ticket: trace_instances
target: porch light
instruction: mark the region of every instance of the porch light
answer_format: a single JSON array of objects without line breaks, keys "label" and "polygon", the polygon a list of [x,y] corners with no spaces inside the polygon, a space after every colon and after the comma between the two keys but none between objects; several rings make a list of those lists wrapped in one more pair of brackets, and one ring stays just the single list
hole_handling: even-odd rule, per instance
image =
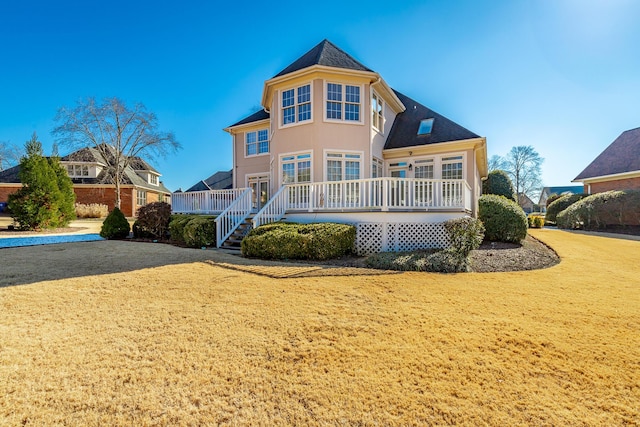
[{"label": "porch light", "polygon": [[413,167],[413,165],[411,164],[409,164],[408,169],[410,171],[412,171]]}]

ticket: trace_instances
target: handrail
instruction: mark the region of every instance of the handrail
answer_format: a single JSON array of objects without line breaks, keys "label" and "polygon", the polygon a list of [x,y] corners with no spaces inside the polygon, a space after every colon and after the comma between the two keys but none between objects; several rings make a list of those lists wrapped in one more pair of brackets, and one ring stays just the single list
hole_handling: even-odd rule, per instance
[{"label": "handrail", "polygon": [[220,247],[222,244],[250,214],[252,207],[252,192],[251,188],[246,188],[238,198],[232,203],[215,219],[216,227],[216,233],[217,247]]},{"label": "handrail", "polygon": [[216,190],[209,190],[190,192],[182,192],[172,193],[171,197],[172,207],[172,212],[179,213],[213,214],[222,212],[232,204],[247,188],[236,188],[238,189]]},{"label": "handrail", "polygon": [[286,212],[288,205],[289,193],[287,185],[283,185],[253,218],[252,220],[253,228],[256,228],[262,225],[275,222],[281,219]]}]

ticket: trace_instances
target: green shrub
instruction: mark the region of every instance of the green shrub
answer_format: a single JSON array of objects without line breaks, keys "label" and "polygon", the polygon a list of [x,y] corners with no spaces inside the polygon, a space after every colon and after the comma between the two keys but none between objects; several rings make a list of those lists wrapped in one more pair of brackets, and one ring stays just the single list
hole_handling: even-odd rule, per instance
[{"label": "green shrub", "polygon": [[172,215],[169,225],[169,230],[170,238],[173,242],[184,244],[184,227],[189,221],[195,217],[195,215],[186,215],[181,214],[177,215]]},{"label": "green shrub", "polygon": [[134,238],[141,239],[151,239],[155,237],[152,233],[149,232],[146,228],[141,226],[139,220],[137,220],[133,223],[132,228],[132,230]]},{"label": "green shrub", "polygon": [[[136,222],[138,228],[138,232],[154,238],[165,238],[167,235],[171,218],[171,207],[168,203],[162,202],[154,202],[141,207],[138,211],[137,216],[138,218]],[[134,236],[136,233],[136,227],[134,227]]]},{"label": "green shrub", "polygon": [[262,226],[252,230],[241,242],[243,256],[270,259],[297,259],[324,260],[344,256],[352,251],[355,241],[356,230],[354,226],[344,224],[326,223],[300,224],[290,223],[275,223]]},{"label": "green shrub", "polygon": [[445,229],[448,233],[451,249],[461,254],[462,256],[467,257],[471,251],[477,249],[483,241],[485,229],[481,221],[475,218],[468,217],[464,217],[446,221],[444,224]]},{"label": "green shrub", "polygon": [[420,271],[449,273],[466,272],[470,270],[470,265],[469,258],[460,252],[450,248],[443,250],[435,249],[419,250],[408,252],[385,252],[376,254],[369,256],[365,262],[368,267],[379,269],[401,271]]},{"label": "green shrub", "polygon": [[528,224],[526,216],[523,210],[514,202],[502,196],[492,195],[482,195],[479,200],[479,218],[482,222],[485,228],[485,239],[492,241],[497,241],[518,243],[526,237],[527,233]]},{"label": "green shrub", "polygon": [[530,228],[542,228],[545,222],[545,217],[541,215],[537,214],[531,214],[527,216],[528,226]]},{"label": "green shrub", "polygon": [[582,194],[567,194],[562,196],[561,196],[548,205],[546,215],[546,220],[555,224],[557,215],[568,207],[586,196]]},{"label": "green shrub", "polygon": [[614,190],[590,195],[571,205],[557,215],[557,223],[559,228],[583,228],[589,230],[593,230],[605,228],[608,226],[636,226],[640,225],[640,190],[626,190],[618,191]]},{"label": "green shrub", "polygon": [[130,226],[128,221],[120,209],[115,207],[113,211],[107,216],[102,225],[100,233],[100,236],[107,239],[119,239],[126,238],[130,231]]},{"label": "green shrub", "polygon": [[216,246],[216,225],[214,216],[196,215],[189,220],[183,227],[183,240],[185,245],[192,247]]},{"label": "green shrub", "polygon": [[563,196],[561,194],[553,193],[547,198],[545,207],[547,207],[556,200]]},{"label": "green shrub", "polygon": [[493,170],[488,175],[486,180],[482,184],[482,190],[483,194],[490,194],[501,195],[509,199],[514,201],[516,200],[515,191],[511,180],[506,172],[502,170]]}]

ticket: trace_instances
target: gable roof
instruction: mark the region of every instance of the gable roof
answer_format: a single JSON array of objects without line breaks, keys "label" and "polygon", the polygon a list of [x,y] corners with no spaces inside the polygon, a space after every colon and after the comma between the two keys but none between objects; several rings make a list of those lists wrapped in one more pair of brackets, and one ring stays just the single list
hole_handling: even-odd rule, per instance
[{"label": "gable roof", "polygon": [[232,189],[232,170],[228,171],[219,171],[214,174],[208,178],[200,181],[185,191],[185,192],[189,192],[211,190]]},{"label": "gable roof", "polygon": [[[384,149],[404,148],[406,147],[432,144],[442,142],[479,138],[479,136],[454,122],[403,94],[394,90],[395,94],[406,107],[405,111],[397,115],[389,133]],[[418,129],[422,119],[434,118],[431,134],[423,135],[418,135]]]},{"label": "gable roof", "polygon": [[319,65],[338,68],[372,72],[372,70],[362,64],[329,41],[325,39],[291,64],[273,77],[278,77],[315,65]]},{"label": "gable roof", "polygon": [[564,186],[548,187],[544,187],[541,194],[548,194],[546,195],[556,194],[560,195],[564,193],[570,192],[574,194],[583,194],[584,190],[584,186],[581,185],[577,186]]},{"label": "gable roof", "polygon": [[268,119],[270,118],[270,114],[262,109],[244,118],[228,127],[229,128],[230,128],[241,125],[255,122]]},{"label": "gable roof", "polygon": [[573,181],[578,181],[590,178],[612,175],[635,171],[640,171],[640,128],[635,128],[624,132],[619,136],[576,177]]},{"label": "gable roof", "polygon": [[[160,181],[157,186],[149,183],[135,172],[138,171],[149,171],[159,173],[145,161],[138,157],[134,157],[130,166],[126,168],[123,178],[122,184],[128,185],[133,185],[155,191],[171,193]],[[86,147],[69,154],[59,159],[63,162],[78,162],[95,163],[105,165],[105,161],[98,150],[93,147]],[[73,184],[114,184],[113,173],[109,168],[103,168],[99,175],[94,178],[83,178],[71,177]],[[20,167],[16,166],[0,173],[0,183],[21,183],[19,176]]]}]

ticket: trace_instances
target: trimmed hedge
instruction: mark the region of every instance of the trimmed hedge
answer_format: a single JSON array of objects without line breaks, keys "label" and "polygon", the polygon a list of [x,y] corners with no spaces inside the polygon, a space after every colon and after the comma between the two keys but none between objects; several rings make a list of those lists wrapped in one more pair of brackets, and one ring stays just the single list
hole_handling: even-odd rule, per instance
[{"label": "trimmed hedge", "polygon": [[566,194],[558,198],[551,203],[547,205],[546,220],[555,223],[557,219],[557,215],[571,205],[585,197],[585,195],[581,194]]},{"label": "trimmed hedge", "polygon": [[113,211],[107,216],[102,225],[100,233],[100,236],[107,239],[124,239],[129,235],[130,229],[129,223],[125,216],[119,208],[115,207]]},{"label": "trimmed hedge", "polygon": [[216,231],[215,216],[197,215],[172,215],[169,225],[169,231],[170,239],[177,243],[192,247],[216,246]]},{"label": "trimmed hedge", "polygon": [[345,224],[327,223],[300,224],[294,223],[274,223],[259,227],[250,231],[248,235],[242,240],[241,247],[243,256],[267,259],[292,259],[325,260],[340,257],[350,253],[353,249],[355,241],[356,231],[354,226]]},{"label": "trimmed hedge", "polygon": [[467,257],[471,251],[477,249],[483,241],[485,229],[481,221],[475,218],[467,217],[460,218],[449,220],[444,223],[444,227],[449,237],[450,246],[452,250],[460,254],[464,257]]},{"label": "trimmed hedge", "polygon": [[583,228],[586,230],[595,230],[605,228],[608,226],[640,226],[640,190],[614,190],[601,193],[597,193],[584,198],[568,207],[557,215],[557,223],[558,227],[567,229],[576,228]]},{"label": "trimmed hedge", "polygon": [[518,243],[526,237],[528,226],[527,218],[523,210],[517,203],[502,196],[492,195],[482,195],[479,200],[479,218],[482,222],[485,228],[485,239],[492,241],[497,241]]},{"label": "trimmed hedge", "polygon": [[542,228],[544,225],[545,221],[545,217],[541,215],[537,214],[531,214],[527,216],[528,223],[528,227],[531,228]]},{"label": "trimmed hedge", "polygon": [[501,195],[509,199],[514,201],[516,200],[515,191],[511,180],[506,172],[502,170],[492,170],[488,175],[486,180],[482,184],[482,190],[483,194],[490,194]]}]

